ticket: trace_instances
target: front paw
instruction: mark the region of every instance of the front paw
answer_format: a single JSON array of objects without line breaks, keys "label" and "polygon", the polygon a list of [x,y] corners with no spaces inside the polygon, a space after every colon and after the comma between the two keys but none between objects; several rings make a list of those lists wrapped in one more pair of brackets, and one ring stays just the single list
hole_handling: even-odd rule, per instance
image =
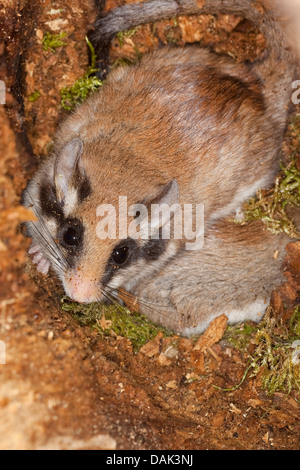
[{"label": "front paw", "polygon": [[40,246],[32,244],[29,250],[29,254],[34,256],[33,257],[32,262],[37,265],[37,271],[45,275],[47,275],[49,271],[50,267],[50,263],[48,259],[45,256]]}]

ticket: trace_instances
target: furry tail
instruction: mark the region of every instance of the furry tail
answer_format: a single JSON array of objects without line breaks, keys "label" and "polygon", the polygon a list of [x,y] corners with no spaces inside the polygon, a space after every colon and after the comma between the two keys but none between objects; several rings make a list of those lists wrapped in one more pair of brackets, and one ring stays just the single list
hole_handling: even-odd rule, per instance
[{"label": "furry tail", "polygon": [[[241,16],[253,23],[263,34],[267,43],[266,54],[264,60],[256,62],[253,66],[254,71],[262,81],[266,103],[281,130],[285,127],[288,110],[293,92],[292,83],[296,80],[297,64],[297,54],[293,46],[293,38],[277,0],[152,0],[142,3],[125,5],[111,11],[105,16],[100,16],[95,23],[94,28],[90,35],[90,39],[94,44],[97,51],[102,71],[106,68],[105,58],[110,42],[118,32],[131,29],[139,25],[175,17],[179,15],[210,14],[226,13]],[[286,113],[282,111],[286,108]]]}]

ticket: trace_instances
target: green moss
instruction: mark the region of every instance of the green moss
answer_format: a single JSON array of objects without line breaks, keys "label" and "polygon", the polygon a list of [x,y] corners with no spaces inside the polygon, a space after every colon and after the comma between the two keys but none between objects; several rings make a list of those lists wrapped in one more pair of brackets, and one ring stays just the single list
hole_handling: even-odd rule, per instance
[{"label": "green moss", "polygon": [[295,335],[295,340],[300,339],[300,307],[297,307],[295,310],[293,315],[291,319],[290,326],[292,334]]},{"label": "green moss", "polygon": [[215,386],[214,387],[224,391],[232,391],[239,388],[246,378],[252,368],[252,376],[261,375],[262,386],[268,395],[272,395],[277,391],[282,391],[289,394],[294,389],[298,398],[300,401],[300,307],[295,308],[294,312],[288,325],[283,325],[281,321],[277,319],[273,312],[271,307],[269,307],[262,322],[257,326],[248,323],[227,328],[224,338],[237,348],[243,350],[249,345],[250,339],[253,344],[253,335],[255,331],[256,333],[254,340],[256,347],[253,355],[250,357],[241,382],[234,387],[225,389]]},{"label": "green moss", "polygon": [[296,114],[293,119],[290,125],[288,134],[291,139],[290,163],[286,167],[281,164],[281,172],[277,178],[274,187],[269,190],[259,190],[256,196],[244,204],[244,212],[245,218],[241,221],[235,220],[235,222],[244,224],[256,220],[262,220],[266,225],[268,229],[274,233],[284,232],[293,238],[300,238],[300,233],[296,228],[294,223],[290,218],[287,212],[288,209],[294,207],[300,207],[300,171],[297,167],[296,162],[300,153],[300,114]]},{"label": "green moss", "polygon": [[296,308],[292,317],[290,323],[287,327],[272,315],[272,310],[270,306],[257,333],[255,341],[257,346],[252,362],[253,371],[253,375],[257,375],[261,371],[263,376],[261,376],[263,387],[269,395],[273,395],[275,392],[280,390],[289,393],[294,389],[296,390],[300,399],[300,315],[300,307]]},{"label": "green moss", "polygon": [[77,80],[72,87],[66,87],[61,90],[61,105],[65,110],[70,111],[74,109],[76,105],[84,102],[90,94],[94,93],[99,87],[103,85],[103,82],[99,80],[96,76],[89,76],[85,75]]},{"label": "green moss", "polygon": [[239,324],[227,327],[226,331],[223,337],[226,340],[231,344],[237,349],[245,351],[249,345],[251,337],[252,337],[253,333],[257,331],[258,327],[255,325],[248,323]]},{"label": "green moss", "polygon": [[61,105],[64,110],[70,111],[74,109],[76,105],[84,102],[87,98],[90,95],[96,91],[105,83],[94,74],[99,71],[96,67],[96,55],[93,46],[86,36],[87,43],[91,52],[91,64],[86,73],[75,82],[71,87],[67,87],[63,88],[60,92],[61,96]]},{"label": "green moss", "polygon": [[49,32],[48,32],[44,34],[42,42],[44,51],[46,51],[50,50],[54,53],[55,49],[63,46],[67,45],[66,41],[61,40],[67,36],[67,33],[63,32],[62,32],[58,34],[53,34]]},{"label": "green moss", "polygon": [[266,225],[269,230],[276,234],[282,232],[286,233],[293,238],[300,238],[300,234],[297,230],[293,222],[289,217],[287,213],[287,209],[293,206],[300,207],[300,172],[297,168],[294,159],[287,167],[281,166],[281,174],[277,177],[276,182],[274,187],[268,191],[264,190],[259,190],[255,198],[251,198],[248,202],[244,204],[244,219],[242,223],[248,223],[254,220],[262,220]]},{"label": "green moss", "polygon": [[30,102],[34,102],[38,100],[40,98],[41,94],[38,90],[36,90],[28,97],[30,98],[28,98]]},{"label": "green moss", "polygon": [[133,37],[136,33],[138,31],[139,27],[136,27],[136,28],[129,30],[125,31],[121,31],[117,33],[116,37],[118,41],[121,48],[123,47],[125,42],[125,38],[129,38]]},{"label": "green moss", "polygon": [[[133,47],[136,55],[136,59],[121,58],[117,59],[112,66],[112,69],[117,67],[120,66],[129,65],[133,65],[139,62],[142,58],[143,54],[133,42]],[[121,31],[117,33],[116,38],[118,41],[121,48],[123,48],[123,47],[125,43],[125,38],[129,38],[133,37],[136,33],[140,27],[136,27],[136,28],[129,30],[125,31]]]},{"label": "green moss", "polygon": [[62,298],[62,310],[69,312],[82,326],[89,326],[95,329],[102,335],[109,335],[112,333],[128,338],[132,343],[134,351],[138,351],[140,347],[155,337],[161,331],[165,336],[169,336],[174,333],[156,325],[143,316],[138,313],[132,313],[125,307],[112,305],[108,306],[100,303],[96,303],[87,305],[78,304],[74,302],[70,302],[67,298]]},{"label": "green moss", "polygon": [[180,38],[181,36],[181,31],[178,25],[178,20],[177,18],[173,18],[173,25],[166,28],[165,31],[165,37],[168,44],[173,45],[177,45],[179,41],[178,32],[180,33]]}]

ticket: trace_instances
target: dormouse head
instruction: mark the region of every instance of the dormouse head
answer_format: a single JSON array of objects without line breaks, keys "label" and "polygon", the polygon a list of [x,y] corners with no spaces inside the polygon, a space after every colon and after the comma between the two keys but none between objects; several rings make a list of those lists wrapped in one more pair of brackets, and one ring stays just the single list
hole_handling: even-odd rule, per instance
[{"label": "dormouse head", "polygon": [[[31,253],[39,271],[47,275],[50,266],[61,280],[67,295],[75,301],[86,303],[108,299],[111,293],[122,287],[129,290],[138,284],[141,278],[150,277],[177,253],[178,243],[171,237],[161,235],[166,226],[171,227],[175,211],[179,201],[179,189],[176,180],[156,182],[140,174],[134,175],[132,167],[127,171],[126,167],[116,170],[114,161],[98,158],[96,148],[76,137],[61,148],[56,155],[46,161],[24,191],[24,204],[35,212],[39,221],[28,223],[28,231],[32,239]],[[160,208],[161,204],[172,209],[161,212],[151,212],[151,207]]]}]

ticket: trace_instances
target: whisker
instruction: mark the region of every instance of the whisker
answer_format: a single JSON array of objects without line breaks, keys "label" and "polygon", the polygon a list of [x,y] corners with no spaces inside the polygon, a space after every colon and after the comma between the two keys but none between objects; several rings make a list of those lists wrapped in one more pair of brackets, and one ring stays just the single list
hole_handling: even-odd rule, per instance
[{"label": "whisker", "polygon": [[34,203],[34,201],[27,187],[25,190],[28,195],[30,199],[32,204],[32,208],[40,223],[43,229],[49,237],[50,241],[46,239],[43,233],[39,229],[36,223],[31,222],[31,227],[33,227],[39,235],[40,237],[47,244],[42,246],[48,251],[52,251],[52,256],[56,257],[56,262],[64,265],[64,267],[70,263],[64,253],[60,250],[58,248],[52,235],[43,219],[42,215],[38,207]]},{"label": "whisker", "polygon": [[32,223],[31,229],[35,232],[39,239],[40,245],[46,250],[47,254],[53,263],[59,270],[63,271],[63,267],[65,267],[65,262],[54,249],[52,245],[49,242],[43,235],[36,225]]},{"label": "whisker", "polygon": [[[63,275],[66,268],[70,263],[64,252],[60,250],[44,220],[43,216],[39,207],[37,207],[27,187],[26,192],[31,202],[33,211],[38,219],[38,223],[30,222],[30,226],[37,237],[40,245],[45,250],[50,261],[58,273]],[[143,298],[138,298],[132,294],[122,290],[122,298],[123,296],[125,301],[137,302],[137,305],[155,314],[155,316],[170,319],[170,315],[164,314],[164,307],[156,303],[147,300]],[[112,303],[122,314],[124,309],[119,300],[118,295],[115,291],[102,288],[101,293],[105,299]],[[179,320],[177,323],[180,324]]]},{"label": "whisker", "polygon": [[139,298],[135,296],[129,292],[122,290],[122,296],[129,298],[127,299],[133,301],[137,301],[138,304],[150,306],[160,307],[160,305],[156,303],[148,301],[148,300],[141,298]]},{"label": "whisker", "polygon": [[[157,315],[163,317],[167,319],[170,319],[170,315],[168,315],[162,312],[163,307],[158,304],[153,303],[146,300],[147,299],[138,298],[135,296],[127,292],[122,291],[122,296],[126,297],[130,300],[137,300],[138,307],[139,306],[144,307],[149,310],[153,312]],[[177,324],[180,325],[180,321],[178,321]],[[110,295],[114,295],[111,292]],[[116,299],[115,295],[114,298]]]},{"label": "whisker", "polygon": [[113,305],[121,312],[119,313],[124,313],[124,308],[120,303],[117,298],[112,295],[113,294],[103,290],[101,290],[103,296],[108,300],[113,303]]},{"label": "whisker", "polygon": [[[32,201],[32,208],[35,214],[38,218],[38,221],[42,226],[45,230],[47,234],[54,243],[53,247],[52,245],[51,245],[54,250],[57,246],[55,243],[52,235],[44,221],[41,213],[39,209],[39,208],[34,205],[33,199],[29,192],[27,188],[26,187],[26,192],[27,192],[29,196]],[[49,241],[45,239],[44,235],[41,232],[38,228],[36,223],[32,222],[31,221],[31,225],[35,227],[38,231],[38,232],[45,241],[49,244]],[[62,252],[61,255],[63,255]]]}]

